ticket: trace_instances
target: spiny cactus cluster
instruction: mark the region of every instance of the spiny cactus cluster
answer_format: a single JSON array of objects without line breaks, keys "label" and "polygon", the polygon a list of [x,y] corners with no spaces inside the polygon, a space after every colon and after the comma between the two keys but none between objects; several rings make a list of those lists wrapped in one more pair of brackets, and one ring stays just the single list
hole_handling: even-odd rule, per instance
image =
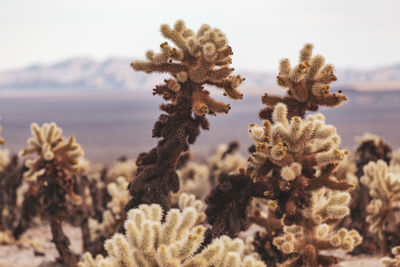
[{"label": "spiny cactus cluster", "polygon": [[[65,266],[73,266],[77,263],[77,258],[71,251],[69,247],[69,239],[64,233],[61,223],[65,220],[68,214],[68,201],[77,206],[82,204],[82,198],[75,192],[74,188],[76,181],[74,175],[81,173],[86,165],[83,159],[83,151],[80,145],[75,142],[73,135],[66,140],[62,135],[62,129],[58,127],[55,123],[44,123],[41,128],[38,124],[34,123],[31,126],[31,132],[32,136],[28,140],[28,145],[20,154],[21,157],[32,154],[36,155],[36,158],[31,158],[25,161],[25,165],[28,169],[24,174],[24,178],[31,182],[28,191],[31,197],[25,198],[23,205],[26,210],[31,209],[30,213],[25,213],[25,216],[32,217],[37,213],[46,218],[50,223],[53,239],[62,261]],[[25,228],[21,221],[20,226],[15,235],[19,235]]]},{"label": "spiny cactus cluster", "polygon": [[205,227],[196,224],[199,216],[198,212],[193,207],[186,207],[181,211],[177,209],[170,209],[166,215],[165,219],[162,223],[163,212],[162,208],[156,204],[151,205],[140,205],[138,209],[133,209],[128,212],[128,217],[124,224],[125,234],[116,234],[110,239],[106,241],[105,245],[108,255],[107,257],[98,256],[95,260],[90,254],[85,254],[83,262],[79,263],[79,267],[104,266],[198,266],[240,266],[257,267],[265,266],[262,262],[249,255],[244,255],[244,244],[242,240],[238,239],[231,239],[226,236],[216,240],[197,254],[195,254],[203,243]]},{"label": "spiny cactus cluster", "polygon": [[381,263],[386,267],[399,267],[400,265],[400,246],[399,246],[392,248],[392,250],[391,251],[394,256],[393,258],[387,257],[385,257],[381,259]]},{"label": "spiny cactus cluster", "polygon": [[319,55],[312,57],[313,44],[306,44],[300,52],[299,62],[296,66],[292,68],[288,59],[281,59],[279,73],[277,77],[277,83],[281,86],[288,89],[288,94],[284,97],[274,96],[266,94],[262,97],[262,101],[267,107],[260,111],[259,116],[263,119],[270,119],[275,105],[279,103],[287,104],[289,117],[296,116],[304,117],[307,110],[313,111],[317,111],[320,106],[334,107],[339,105],[347,99],[340,90],[338,93],[330,93],[330,83],[337,80],[337,78],[334,73],[334,68],[331,64],[324,65],[324,58]]},{"label": "spiny cactus cluster", "polygon": [[[318,229],[325,224],[334,225],[350,213],[348,207],[350,196],[347,192],[356,186],[345,179],[339,180],[333,176],[340,162],[350,153],[348,151],[339,149],[340,139],[333,126],[325,124],[325,117],[321,114],[304,116],[307,110],[316,111],[320,105],[337,106],[347,99],[340,93],[330,94],[328,84],[336,79],[331,65],[323,66],[324,61],[321,56],[311,57],[312,45],[308,44],[300,51],[300,63],[291,70],[288,60],[282,60],[277,84],[288,88],[288,95],[284,97],[264,95],[261,101],[268,106],[260,112],[260,117],[266,119],[262,125],[250,124],[249,132],[256,144],[248,161],[247,170],[241,173],[241,186],[247,193],[238,193],[235,174],[223,179],[207,199],[209,220],[213,226],[212,235],[217,236],[222,233],[228,233],[233,236],[247,228],[246,208],[254,196],[274,200],[277,207],[269,211],[269,217],[274,216],[282,223],[281,229],[286,225],[295,227],[303,233],[298,239],[302,249],[297,251],[281,250],[282,254],[289,254],[288,258],[270,249],[270,253],[285,261],[285,266],[325,266],[337,263],[338,259],[333,256],[321,255],[320,251],[343,247],[339,245],[319,246],[318,242],[324,240],[316,235]],[[362,238],[354,230],[351,235],[346,235],[346,243],[350,250],[361,243]],[[261,237],[258,242],[277,245],[281,240],[276,234],[283,232],[279,227],[274,227],[274,232],[268,236],[269,242]],[[234,207],[234,214],[240,219],[235,225],[226,214],[230,209]],[[237,195],[236,199],[228,196]]]},{"label": "spiny cactus cluster", "polygon": [[387,163],[382,160],[378,160],[377,162],[369,162],[364,168],[364,175],[361,179],[361,182],[369,188],[369,193],[372,199],[369,203],[366,209],[368,214],[366,220],[369,224],[369,231],[372,233],[378,233],[381,243],[383,253],[386,253],[387,234],[391,233],[395,233],[398,237],[400,228],[399,226],[400,204],[400,168],[396,164],[387,166]]},{"label": "spiny cactus cluster", "polygon": [[185,94],[186,89],[184,85],[189,85],[190,94],[185,97],[191,97],[192,108],[195,113],[200,116],[205,114],[226,113],[230,110],[230,106],[221,102],[216,101],[209,96],[209,92],[202,87],[202,85],[212,85],[224,90],[224,94],[234,99],[240,99],[243,95],[236,89],[244,79],[237,75],[234,76],[230,75],[234,69],[228,67],[232,62],[231,56],[233,53],[224,34],[218,29],[212,28],[208,25],[204,25],[195,33],[186,27],[184,21],[178,20],[172,29],[164,23],[161,27],[161,32],[164,37],[172,41],[176,47],[172,47],[166,42],[160,44],[160,53],[155,53],[151,50],[146,53],[147,61],[135,61],[131,65],[136,71],[143,71],[147,73],[158,72],[165,72],[170,74],[175,79],[168,80],[164,86],[156,88],[154,93],[163,95],[164,99],[176,102],[180,94]]},{"label": "spiny cactus cluster", "polygon": [[[160,109],[167,113],[160,116],[153,129],[153,137],[162,138],[156,147],[147,153],[142,153],[137,160],[138,171],[135,180],[129,186],[132,198],[125,209],[129,210],[143,203],[159,203],[166,209],[170,209],[171,203],[168,196],[171,192],[175,193],[179,191],[179,180],[176,171],[176,166],[182,153],[188,150],[190,144],[194,143],[201,129],[209,129],[209,124],[204,115],[208,114],[227,113],[230,109],[230,105],[214,100],[210,95],[209,91],[205,90],[204,85],[211,85],[222,89],[225,95],[233,99],[242,99],[242,94],[236,89],[244,79],[237,75],[230,75],[234,69],[229,67],[231,63],[232,48],[228,45],[224,34],[218,29],[214,29],[207,25],[203,25],[196,33],[186,27],[183,21],[178,20],[172,29],[169,25],[161,25],[161,31],[162,35],[173,42],[176,47],[170,46],[166,41],[160,45],[161,52],[157,53],[150,51],[146,52],[147,61],[134,61],[131,65],[134,70],[148,73],[157,72],[167,73],[171,75],[170,79],[165,80],[165,84],[157,86],[152,94],[161,96],[171,103],[162,105]],[[158,175],[159,170],[163,170],[162,175]]]},{"label": "spiny cactus cluster", "polygon": [[[247,161],[237,151],[239,144],[235,142],[219,146],[213,154],[202,162],[195,162],[190,158],[189,146],[195,142],[201,129],[210,129],[206,116],[229,112],[230,106],[211,97],[205,86],[214,86],[231,99],[241,99],[243,95],[237,89],[245,79],[232,73],[232,51],[224,34],[218,29],[203,24],[195,34],[180,19],[173,27],[161,25],[161,34],[173,43],[164,42],[160,46],[160,52],[147,51],[145,61],[134,61],[131,65],[134,70],[149,73],[166,73],[171,76],[153,90],[153,94],[162,96],[168,103],[161,105],[162,112],[152,131],[153,137],[160,139],[155,147],[133,159],[121,158],[109,168],[90,165],[83,157],[83,150],[73,136],[67,139],[62,136],[62,130],[54,123],[32,124],[27,147],[20,153],[21,157],[32,156],[21,165],[17,156],[9,156],[8,150],[0,150],[0,243],[14,243],[32,224],[34,217],[49,221],[53,241],[60,256],[58,260],[64,266],[94,267],[99,266],[223,266],[246,267],[277,266],[330,266],[339,262],[339,258],[327,251],[340,249],[348,253],[374,253],[379,247],[382,254],[388,254],[390,247],[395,258],[385,257],[381,262],[387,266],[399,266],[400,224],[400,150],[392,154],[392,149],[380,137],[369,134],[362,137],[353,156],[349,157],[349,151],[340,147],[340,138],[334,126],[326,124],[323,114],[306,114],[307,111],[317,111],[320,106],[337,107],[347,99],[341,92],[330,93],[330,84],[337,79],[332,65],[325,65],[322,55],[312,56],[313,45],[307,43],[300,52],[299,63],[292,68],[288,59],[281,60],[277,83],[288,90],[286,96],[264,95],[260,100],[267,106],[258,114],[264,121],[260,124],[249,124],[248,132],[255,143],[249,150],[251,154]],[[81,228],[84,255],[76,255],[71,251],[69,241],[62,227],[63,221]],[[5,141],[0,137],[0,146]]]}]

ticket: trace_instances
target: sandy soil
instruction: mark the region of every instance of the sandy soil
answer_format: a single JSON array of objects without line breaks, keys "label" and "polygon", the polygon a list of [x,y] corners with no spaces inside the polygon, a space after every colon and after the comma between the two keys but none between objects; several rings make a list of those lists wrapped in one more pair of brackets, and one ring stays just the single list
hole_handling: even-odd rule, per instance
[{"label": "sandy soil", "polygon": [[[30,229],[23,235],[19,241],[14,244],[8,245],[0,245],[0,267],[58,267],[62,265],[54,263],[58,254],[51,240],[51,235],[49,225],[42,225],[37,227]],[[379,256],[368,256],[364,255],[360,256],[349,256],[342,252],[339,252],[334,254],[338,256],[343,260],[337,267],[381,267]],[[72,250],[77,253],[81,253],[82,249],[81,236],[80,229],[66,224],[62,227],[64,227],[66,234],[70,237]]]},{"label": "sandy soil", "polygon": [[[55,261],[58,255],[57,251],[54,245],[51,241],[51,234],[49,225],[43,225],[38,227],[32,228],[22,235],[19,241],[10,245],[0,245],[0,267],[34,267],[38,266],[45,267],[62,266],[55,263]],[[81,236],[80,229],[67,224],[66,223],[63,227],[71,242],[71,248],[76,253],[81,253],[82,249],[81,242]]]}]

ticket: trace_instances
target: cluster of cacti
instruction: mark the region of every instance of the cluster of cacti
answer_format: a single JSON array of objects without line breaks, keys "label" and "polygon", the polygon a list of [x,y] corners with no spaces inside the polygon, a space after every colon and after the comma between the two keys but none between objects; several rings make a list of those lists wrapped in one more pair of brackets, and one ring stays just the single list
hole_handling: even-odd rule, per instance
[{"label": "cluster of cacti", "polygon": [[[204,89],[204,85],[211,85],[223,90],[224,94],[233,99],[242,99],[242,94],[236,89],[244,79],[237,75],[231,75],[234,68],[230,68],[232,51],[231,47],[227,45],[227,41],[224,34],[218,29],[214,29],[207,25],[203,25],[196,33],[186,27],[183,21],[178,20],[172,29],[167,25],[161,25],[161,31],[162,35],[173,42],[177,47],[172,47],[167,42],[160,44],[161,52],[157,53],[150,51],[146,52],[147,61],[136,61],[131,64],[132,68],[138,71],[143,71],[147,73],[162,72],[172,75],[170,79],[165,80],[165,84],[156,87],[153,94],[160,95],[171,103],[162,105],[160,109],[167,113],[160,116],[153,129],[153,137],[162,138],[156,147],[148,152],[140,154],[137,161],[138,169],[135,180],[128,186],[132,197],[126,209],[134,208],[143,203],[159,203],[167,210],[170,206],[169,193],[179,191],[179,180],[176,171],[176,166],[180,157],[184,151],[188,150],[189,145],[195,142],[201,128],[208,129],[209,125],[205,115],[207,114],[228,113],[230,105],[214,100],[208,91]],[[163,174],[159,175],[161,169]]]},{"label": "cluster of cacti", "polygon": [[378,234],[382,251],[385,255],[387,252],[387,236],[391,234],[398,240],[400,236],[400,222],[399,218],[400,214],[400,170],[399,166],[393,165],[388,166],[386,162],[382,160],[378,160],[377,162],[369,162],[364,168],[364,174],[361,178],[361,183],[368,187],[371,199],[366,208],[368,215],[365,219],[369,225],[369,232]]},{"label": "cluster of cacti", "polygon": [[[260,112],[260,117],[266,119],[262,125],[250,124],[249,132],[256,144],[248,161],[247,171],[242,171],[240,187],[247,191],[239,195],[236,186],[237,175],[231,175],[223,180],[211,194],[208,200],[208,209],[209,221],[218,231],[213,229],[212,236],[218,236],[221,232],[235,236],[249,225],[246,210],[251,198],[260,197],[276,201],[274,210],[270,210],[268,215],[269,221],[277,221],[270,218],[274,216],[283,225],[274,227],[274,234],[269,234],[269,242],[259,235],[258,244],[274,244],[287,257],[272,250],[268,252],[277,256],[273,264],[284,259],[284,264],[290,266],[305,266],[330,265],[338,262],[337,257],[319,254],[323,250],[329,250],[346,246],[334,243],[330,244],[328,235],[318,236],[318,229],[338,222],[349,214],[348,204],[351,197],[347,192],[356,186],[344,179],[340,180],[333,176],[339,164],[349,152],[338,148],[341,140],[333,126],[325,124],[325,117],[321,114],[304,116],[307,110],[316,111],[320,105],[337,106],[346,99],[341,92],[337,94],[330,94],[328,84],[336,79],[331,65],[323,66],[324,60],[321,56],[311,57],[312,45],[308,44],[301,50],[299,64],[291,70],[288,60],[281,60],[280,73],[277,78],[278,84],[289,89],[286,97],[264,95],[261,101],[268,106]],[[278,245],[288,234],[281,231],[289,226],[298,229],[301,233],[291,245],[300,244],[294,251],[284,246]],[[345,238],[349,252],[363,239],[353,230]],[[235,226],[226,216],[228,211],[236,215],[239,220]],[[251,221],[255,222],[254,216],[250,216]],[[228,196],[237,195],[236,199]],[[283,237],[276,235],[283,232]],[[233,206],[235,211],[229,211]]]},{"label": "cluster of cacti", "polygon": [[[161,34],[175,44],[161,43],[159,54],[148,50],[145,61],[135,61],[130,65],[136,71],[168,73],[171,77],[153,90],[153,95],[160,95],[169,103],[161,105],[162,113],[153,128],[153,137],[160,138],[156,147],[134,159],[121,158],[109,168],[89,164],[83,157],[83,150],[73,137],[65,139],[60,128],[54,123],[40,125],[32,124],[28,146],[20,153],[21,157],[32,155],[22,166],[16,156],[10,158],[7,150],[0,150],[0,243],[15,242],[32,224],[32,218],[39,217],[49,222],[54,242],[64,266],[94,267],[99,266],[232,266],[242,267],[271,266],[328,266],[338,263],[340,259],[326,251],[341,249],[348,253],[376,252],[378,246],[385,255],[391,247],[395,258],[385,258],[381,261],[387,266],[399,266],[400,224],[400,150],[392,154],[392,150],[380,137],[368,134],[359,139],[359,146],[350,158],[348,150],[339,148],[340,138],[334,126],[326,124],[323,114],[306,114],[307,111],[316,111],[321,106],[336,107],[347,99],[341,92],[330,93],[330,83],[337,79],[332,65],[325,65],[323,56],[312,56],[313,45],[307,43],[300,52],[299,63],[291,68],[288,58],[281,61],[277,84],[288,89],[286,96],[263,95],[261,100],[266,106],[259,114],[263,124],[250,123],[248,131],[255,144],[249,149],[250,155],[247,160],[237,152],[239,146],[237,142],[221,145],[203,162],[192,161],[188,146],[195,142],[201,129],[209,129],[209,123],[205,116],[229,112],[230,106],[212,98],[205,87],[212,86],[222,89],[223,94],[233,99],[241,99],[242,95],[237,89],[244,79],[238,75],[232,75],[231,61],[232,49],[228,46],[226,36],[219,30],[204,24],[195,34],[180,20],[172,27],[161,25]],[[68,238],[63,231],[62,221],[81,228],[84,255],[80,257],[71,251]],[[255,223],[257,231],[250,228]],[[0,145],[5,143],[0,136]]]},{"label": "cluster of cacti", "polygon": [[400,246],[399,246],[392,248],[392,250],[391,251],[394,256],[393,258],[387,257],[382,258],[381,260],[382,264],[386,267],[399,267],[400,265]]},{"label": "cluster of cacti", "polygon": [[214,241],[200,252],[196,254],[200,247],[204,239],[205,228],[197,223],[199,216],[198,211],[192,207],[186,207],[182,210],[174,209],[169,210],[165,217],[165,221],[162,221],[163,215],[163,209],[157,204],[148,205],[142,204],[137,209],[133,209],[128,212],[128,217],[124,224],[125,234],[116,234],[110,239],[106,241],[105,245],[108,255],[104,258],[100,256],[95,259],[89,254],[85,254],[84,261],[78,265],[83,267],[90,266],[187,266],[246,266],[250,267],[265,266],[262,262],[258,260],[252,255],[246,255],[244,243],[241,239],[234,239],[224,236]]},{"label": "cluster of cacti", "polygon": [[128,159],[124,160],[120,160],[113,164],[110,168],[107,173],[107,177],[108,177],[112,180],[116,180],[121,176],[126,178],[129,182],[132,181],[135,176],[137,170],[136,159]]},{"label": "cluster of cacti", "polygon": [[262,103],[268,106],[259,112],[261,119],[270,119],[275,105],[279,103],[284,103],[287,107],[289,117],[297,116],[304,117],[307,110],[314,111],[318,110],[319,106],[323,106],[334,107],[340,105],[347,98],[340,92],[331,94],[329,90],[330,88],[330,83],[338,79],[334,74],[334,68],[331,64],[324,65],[324,58],[319,55],[312,57],[313,44],[306,44],[300,53],[299,62],[296,66],[292,68],[288,59],[281,59],[279,73],[277,77],[277,82],[281,87],[288,88],[287,96],[283,97],[266,94],[262,97]]},{"label": "cluster of cacti", "polygon": [[25,161],[25,165],[28,169],[24,174],[24,178],[30,182],[30,186],[29,190],[32,194],[31,198],[26,198],[23,205],[28,209],[31,208],[36,211],[50,223],[53,240],[61,257],[61,260],[65,266],[73,266],[77,263],[77,258],[69,248],[70,241],[63,231],[62,222],[68,215],[67,203],[70,202],[75,205],[80,205],[82,202],[82,198],[74,192],[75,179],[74,175],[82,172],[84,166],[83,155],[83,151],[80,145],[75,142],[73,135],[66,140],[62,135],[62,129],[58,127],[55,123],[45,124],[41,127],[34,122],[31,126],[31,132],[32,136],[28,140],[28,145],[20,154],[21,157],[32,154],[36,156]]},{"label": "cluster of cacti", "polygon": [[233,172],[237,172],[241,169],[246,167],[246,160],[237,150],[240,145],[236,142],[232,142],[228,144],[220,144],[214,152],[208,157],[204,163],[199,163],[190,159],[190,155],[186,162],[179,167],[177,171],[180,182],[180,189],[178,193],[184,192],[193,194],[198,198],[204,200],[215,186],[219,177],[223,174],[227,174]]}]

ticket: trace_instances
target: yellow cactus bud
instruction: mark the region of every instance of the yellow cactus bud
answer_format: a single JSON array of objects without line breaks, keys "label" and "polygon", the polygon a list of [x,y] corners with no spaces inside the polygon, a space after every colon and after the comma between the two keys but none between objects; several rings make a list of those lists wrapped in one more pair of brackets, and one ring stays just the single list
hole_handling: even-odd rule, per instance
[{"label": "yellow cactus bud", "polygon": [[281,76],[277,76],[277,81],[279,85],[284,86],[285,85],[285,81]]},{"label": "yellow cactus bud", "polygon": [[269,201],[268,206],[270,209],[275,210],[278,206],[278,205],[276,201]]},{"label": "yellow cactus bud", "polygon": [[304,63],[300,63],[299,66],[300,69],[302,70],[307,68],[307,65]]},{"label": "yellow cactus bud", "polygon": [[329,90],[330,86],[328,85],[321,87],[321,91],[320,89],[321,94],[325,94],[329,93]]},{"label": "yellow cactus bud", "polygon": [[160,46],[162,49],[166,47],[168,44],[168,42],[164,42],[160,44]]},{"label": "yellow cactus bud", "polygon": [[199,106],[198,109],[201,113],[205,114],[209,113],[209,109],[207,105],[205,104],[203,104]]},{"label": "yellow cactus bud", "polygon": [[176,48],[171,49],[173,50],[168,51],[168,57],[173,57],[177,55],[177,51]]},{"label": "yellow cactus bud", "polygon": [[260,142],[256,145],[256,149],[258,152],[262,152],[265,148],[266,150],[267,144],[265,142]]},{"label": "yellow cactus bud", "polygon": [[337,159],[342,160],[343,159],[343,155],[341,151],[339,149],[335,149],[334,152]]}]

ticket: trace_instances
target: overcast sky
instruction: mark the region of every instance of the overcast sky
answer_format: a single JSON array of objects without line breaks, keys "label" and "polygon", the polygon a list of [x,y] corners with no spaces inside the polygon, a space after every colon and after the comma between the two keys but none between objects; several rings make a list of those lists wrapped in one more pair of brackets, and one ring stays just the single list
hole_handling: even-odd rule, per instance
[{"label": "overcast sky", "polygon": [[146,49],[156,49],[163,40],[159,32],[159,25],[163,23],[173,24],[177,18],[184,19],[189,27],[196,30],[201,24],[206,23],[219,28],[226,34],[235,54],[233,64],[236,69],[257,71],[276,70],[281,57],[288,57],[296,61],[298,51],[306,41],[315,44],[315,51],[324,55],[328,61],[340,68],[360,68],[364,69],[400,63],[400,0],[261,0],[257,1],[249,0],[198,0],[165,0],[159,1],[143,0],[139,1],[133,0],[126,1],[116,0],[103,1],[99,0],[0,0],[0,70],[18,68],[37,63],[48,64],[71,57],[88,56],[98,60],[103,60],[111,57],[142,58]]}]

